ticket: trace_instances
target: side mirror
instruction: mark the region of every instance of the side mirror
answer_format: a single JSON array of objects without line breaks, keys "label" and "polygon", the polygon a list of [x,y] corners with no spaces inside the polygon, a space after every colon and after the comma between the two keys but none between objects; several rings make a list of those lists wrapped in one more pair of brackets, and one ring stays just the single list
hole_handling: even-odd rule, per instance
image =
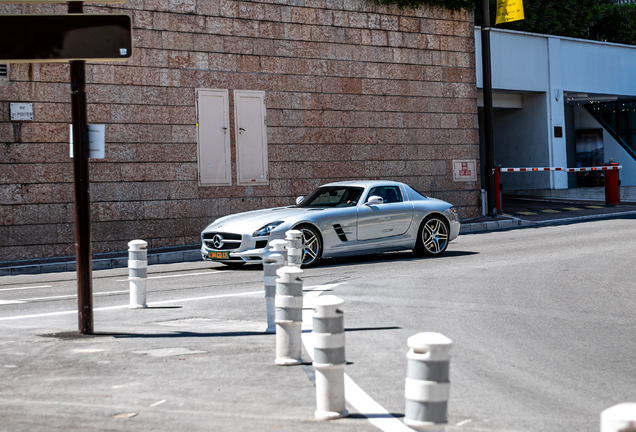
[{"label": "side mirror", "polygon": [[296,198],[296,205],[298,205],[304,201],[304,196],[300,196]]},{"label": "side mirror", "polygon": [[384,202],[383,198],[379,196],[372,196],[367,200],[368,201],[364,204],[370,206],[381,204],[385,203]]}]

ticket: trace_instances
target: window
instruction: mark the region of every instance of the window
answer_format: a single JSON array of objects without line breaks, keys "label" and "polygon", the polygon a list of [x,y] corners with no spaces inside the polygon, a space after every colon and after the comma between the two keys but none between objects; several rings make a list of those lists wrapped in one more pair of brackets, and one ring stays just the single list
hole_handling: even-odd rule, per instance
[{"label": "window", "polygon": [[203,186],[231,185],[231,164],[229,118],[229,94],[227,90],[196,89],[197,125],[199,184]]},{"label": "window", "polygon": [[9,65],[7,64],[0,64],[0,79],[8,79],[9,77]]},{"label": "window", "polygon": [[383,186],[381,187],[375,187],[370,190],[368,195],[367,200],[372,196],[378,196],[382,197],[385,203],[391,203],[402,202],[402,198],[399,186]]},{"label": "window", "polygon": [[267,139],[266,126],[265,91],[256,91],[234,90],[236,148],[237,162],[237,181],[239,185],[264,185],[269,184],[268,171]]}]

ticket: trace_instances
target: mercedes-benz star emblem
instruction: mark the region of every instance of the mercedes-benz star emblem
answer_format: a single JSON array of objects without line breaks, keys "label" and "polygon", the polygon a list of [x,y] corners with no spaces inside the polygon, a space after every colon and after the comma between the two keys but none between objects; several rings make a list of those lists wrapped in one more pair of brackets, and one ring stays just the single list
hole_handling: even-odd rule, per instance
[{"label": "mercedes-benz star emblem", "polygon": [[217,249],[219,249],[224,245],[223,238],[220,234],[215,234],[212,240],[212,242],[213,246]]}]

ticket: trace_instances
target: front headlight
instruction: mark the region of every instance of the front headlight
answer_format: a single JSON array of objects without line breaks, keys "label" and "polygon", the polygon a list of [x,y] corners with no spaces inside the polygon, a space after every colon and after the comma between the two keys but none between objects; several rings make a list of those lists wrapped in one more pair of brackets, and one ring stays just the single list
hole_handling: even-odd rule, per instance
[{"label": "front headlight", "polygon": [[255,232],[253,233],[253,237],[256,237],[267,236],[277,227],[283,223],[283,221],[276,221],[271,223],[270,223],[262,227]]}]

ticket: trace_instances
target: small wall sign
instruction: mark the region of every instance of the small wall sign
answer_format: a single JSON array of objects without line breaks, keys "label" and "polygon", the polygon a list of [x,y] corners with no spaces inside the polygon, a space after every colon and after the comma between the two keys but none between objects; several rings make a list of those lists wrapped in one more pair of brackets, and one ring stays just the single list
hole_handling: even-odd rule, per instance
[{"label": "small wall sign", "polygon": [[10,113],[11,121],[29,121],[33,120],[33,103],[10,103]]},{"label": "small wall sign", "polygon": [[453,181],[477,181],[477,171],[476,160],[453,160]]}]

